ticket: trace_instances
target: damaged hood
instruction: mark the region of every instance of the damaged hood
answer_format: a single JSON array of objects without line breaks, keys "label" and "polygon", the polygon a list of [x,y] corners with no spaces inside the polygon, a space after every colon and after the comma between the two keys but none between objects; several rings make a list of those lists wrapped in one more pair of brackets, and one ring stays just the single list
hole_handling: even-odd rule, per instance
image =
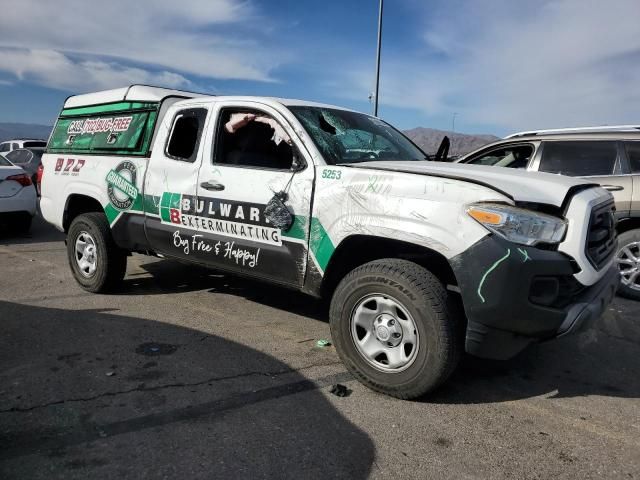
[{"label": "damaged hood", "polygon": [[502,193],[519,202],[527,202],[548,204],[560,207],[569,192],[574,187],[589,185],[597,186],[598,184],[575,178],[553,174],[490,166],[459,164],[452,164],[429,161],[373,161],[349,164],[350,167],[418,174],[466,181],[486,186]]}]

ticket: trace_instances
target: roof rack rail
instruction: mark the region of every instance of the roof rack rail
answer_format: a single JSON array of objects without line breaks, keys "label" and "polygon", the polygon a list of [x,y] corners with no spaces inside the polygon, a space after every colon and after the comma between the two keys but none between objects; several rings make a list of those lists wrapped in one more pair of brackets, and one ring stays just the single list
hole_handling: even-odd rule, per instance
[{"label": "roof rack rail", "polygon": [[640,125],[617,125],[613,126],[602,126],[580,127],[555,129],[539,130],[524,131],[512,134],[505,137],[507,139],[525,136],[544,135],[549,135],[571,133],[579,134],[580,133],[596,133],[619,132],[631,132],[640,131]]}]

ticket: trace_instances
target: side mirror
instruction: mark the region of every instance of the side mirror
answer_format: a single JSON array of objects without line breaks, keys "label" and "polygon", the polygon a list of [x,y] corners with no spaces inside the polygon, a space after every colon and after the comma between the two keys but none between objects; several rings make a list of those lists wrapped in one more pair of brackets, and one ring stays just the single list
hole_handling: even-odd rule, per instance
[{"label": "side mirror", "polygon": [[448,154],[450,146],[450,140],[448,136],[444,136],[439,147],[434,160],[437,161],[443,161],[443,162],[448,160]]}]

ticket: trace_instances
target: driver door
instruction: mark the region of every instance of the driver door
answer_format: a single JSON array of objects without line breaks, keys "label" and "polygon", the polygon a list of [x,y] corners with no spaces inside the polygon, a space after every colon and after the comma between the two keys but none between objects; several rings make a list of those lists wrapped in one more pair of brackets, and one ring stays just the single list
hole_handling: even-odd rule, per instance
[{"label": "driver door", "polygon": [[[271,281],[298,287],[303,285],[307,261],[307,247],[314,172],[310,158],[303,158],[303,149],[292,127],[281,113],[269,106],[248,101],[244,102],[216,102],[212,116],[215,127],[208,129],[203,158],[198,177],[197,194],[197,215],[202,218],[202,238],[211,249],[207,254],[210,263],[218,268],[267,279]],[[248,115],[256,118],[232,133],[225,127],[230,120]],[[281,219],[291,213],[290,225],[279,225]]]}]

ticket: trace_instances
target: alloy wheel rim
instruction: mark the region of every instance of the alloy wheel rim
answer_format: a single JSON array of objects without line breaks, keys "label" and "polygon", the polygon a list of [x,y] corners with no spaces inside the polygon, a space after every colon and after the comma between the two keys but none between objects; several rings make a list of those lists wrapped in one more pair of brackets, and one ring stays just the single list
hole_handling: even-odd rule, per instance
[{"label": "alloy wheel rim", "polygon": [[364,297],[356,303],[351,313],[350,326],[352,340],[359,354],[368,364],[381,371],[395,373],[405,370],[411,366],[415,360],[419,349],[419,336],[415,321],[406,307],[396,299],[390,296],[381,294],[372,294]]},{"label": "alloy wheel rim", "polygon": [[616,261],[621,277],[622,284],[636,291],[640,291],[640,241],[635,241],[624,246],[617,252]]},{"label": "alloy wheel rim", "polygon": [[75,247],[75,260],[80,272],[84,277],[88,278],[94,275],[97,267],[97,252],[96,243],[93,237],[86,231],[82,231],[76,238]]}]

